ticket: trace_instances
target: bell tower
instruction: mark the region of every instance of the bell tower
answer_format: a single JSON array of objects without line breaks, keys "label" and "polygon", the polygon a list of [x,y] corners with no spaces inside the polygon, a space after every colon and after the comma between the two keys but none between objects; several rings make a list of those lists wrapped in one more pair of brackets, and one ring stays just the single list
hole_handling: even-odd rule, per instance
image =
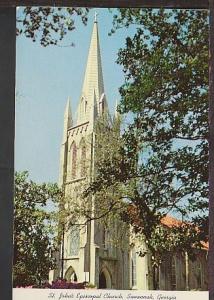
[{"label": "bell tower", "polygon": [[[63,139],[61,146],[59,183],[64,192],[65,198],[75,199],[79,191],[78,187],[93,176],[94,164],[94,150],[95,136],[94,132],[96,119],[103,113],[108,113],[108,106],[104,86],[99,39],[97,16],[95,16],[92,33],[83,83],[77,110],[77,119],[73,122],[70,100],[69,98],[65,109],[64,120]],[[106,233],[101,226],[93,219],[84,226],[73,225],[63,233],[63,239],[59,260],[58,277],[62,272],[65,279],[81,282],[87,281],[99,287],[105,288],[129,288],[128,283],[128,272],[124,272],[126,275],[121,274],[121,270],[124,270],[124,261],[128,261],[128,254],[122,254],[112,247],[103,244],[103,237]],[[123,263],[123,268],[119,267]]]}]

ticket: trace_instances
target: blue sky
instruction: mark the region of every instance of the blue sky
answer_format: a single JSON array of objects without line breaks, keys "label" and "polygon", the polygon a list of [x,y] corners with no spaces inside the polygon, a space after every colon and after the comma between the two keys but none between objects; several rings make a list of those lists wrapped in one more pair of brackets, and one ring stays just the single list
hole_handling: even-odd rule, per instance
[{"label": "blue sky", "polygon": [[[64,110],[68,97],[71,97],[71,103],[73,116],[76,109],[79,98],[86,65],[87,57],[93,24],[95,8],[89,14],[88,26],[84,26],[79,22],[76,30],[68,34],[61,44],[68,45],[73,41],[76,47],[67,47],[49,46],[45,48],[40,45],[39,42],[34,43],[23,36],[17,38],[16,92],[17,96],[16,103],[16,127],[15,150],[15,168],[17,171],[28,170],[30,174],[30,178],[38,182],[58,182],[60,144],[62,139],[63,121]],[[120,30],[112,36],[107,36],[112,27],[112,16],[107,9],[95,9],[98,13],[98,21],[104,80],[105,90],[110,109],[113,113],[116,99],[119,100],[119,96],[118,89],[124,81],[124,75],[121,67],[115,63],[117,56],[118,49],[124,45],[126,36],[133,33],[128,29]]]}]

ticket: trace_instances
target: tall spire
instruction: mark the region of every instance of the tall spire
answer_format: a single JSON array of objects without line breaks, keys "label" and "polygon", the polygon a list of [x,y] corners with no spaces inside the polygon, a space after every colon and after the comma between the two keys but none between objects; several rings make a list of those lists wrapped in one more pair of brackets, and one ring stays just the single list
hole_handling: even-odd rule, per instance
[{"label": "tall spire", "polygon": [[97,21],[97,16],[98,14],[95,10],[94,20],[95,24]]},{"label": "tall spire", "polygon": [[[82,123],[91,119],[90,115],[94,108],[94,97],[96,100],[97,109],[98,115],[101,111],[101,107],[100,102],[102,96],[103,99],[104,91],[103,77],[102,70],[101,57],[99,41],[97,14],[95,14],[95,18],[93,28],[90,45],[85,73],[82,90],[78,108],[77,125]],[[105,98],[103,101],[106,107],[107,107]]]}]

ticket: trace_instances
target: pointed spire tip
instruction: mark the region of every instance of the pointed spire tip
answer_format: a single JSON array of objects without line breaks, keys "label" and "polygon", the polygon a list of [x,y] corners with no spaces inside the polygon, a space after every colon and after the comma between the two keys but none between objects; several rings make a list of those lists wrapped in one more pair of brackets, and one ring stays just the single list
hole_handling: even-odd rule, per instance
[{"label": "pointed spire tip", "polygon": [[94,16],[94,23],[97,23],[97,18],[98,14],[96,10]]}]

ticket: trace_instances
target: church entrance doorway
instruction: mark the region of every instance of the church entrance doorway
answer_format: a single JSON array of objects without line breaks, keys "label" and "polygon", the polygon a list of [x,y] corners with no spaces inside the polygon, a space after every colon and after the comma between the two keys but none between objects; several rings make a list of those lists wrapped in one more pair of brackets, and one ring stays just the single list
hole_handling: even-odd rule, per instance
[{"label": "church entrance doorway", "polygon": [[100,275],[99,280],[99,288],[102,289],[106,289],[107,288],[106,279],[104,274],[103,271]]},{"label": "church entrance doorway", "polygon": [[100,272],[99,279],[99,289],[111,289],[112,287],[111,282],[111,278],[110,274],[106,268],[104,269]]},{"label": "church entrance doorway", "polygon": [[68,281],[73,282],[77,282],[77,276],[74,269],[72,268],[74,267],[69,267],[65,274],[65,279]]}]

